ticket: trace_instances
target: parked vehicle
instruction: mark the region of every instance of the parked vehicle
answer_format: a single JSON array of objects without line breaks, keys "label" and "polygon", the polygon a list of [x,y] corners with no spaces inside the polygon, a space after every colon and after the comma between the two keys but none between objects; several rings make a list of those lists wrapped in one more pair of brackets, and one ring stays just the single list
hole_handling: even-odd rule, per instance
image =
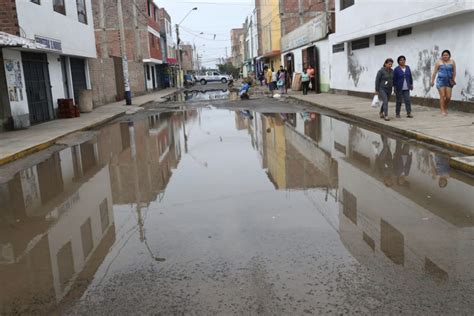
[{"label": "parked vehicle", "polygon": [[205,85],[209,82],[221,82],[224,84],[233,79],[232,75],[222,74],[216,71],[209,71],[202,75],[197,75],[196,78],[201,84],[201,85]]}]

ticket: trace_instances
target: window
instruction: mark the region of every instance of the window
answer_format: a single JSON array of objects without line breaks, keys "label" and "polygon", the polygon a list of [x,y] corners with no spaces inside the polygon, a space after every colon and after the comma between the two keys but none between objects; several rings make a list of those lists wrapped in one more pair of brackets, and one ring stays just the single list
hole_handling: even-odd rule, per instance
[{"label": "window", "polygon": [[151,79],[150,74],[150,69],[149,65],[146,65],[146,72],[147,80],[150,80]]},{"label": "window", "polygon": [[104,233],[108,227],[110,223],[108,209],[108,200],[106,199],[104,199],[101,203],[99,207],[100,211],[100,217],[101,223],[102,233]]},{"label": "window", "polygon": [[87,14],[86,9],[85,0],[76,0],[78,16],[78,20],[82,23],[87,24]]},{"label": "window", "polygon": [[64,0],[53,0],[53,8],[55,12],[62,13],[60,14],[66,15],[65,5]]},{"label": "window", "polygon": [[81,226],[80,231],[81,229],[81,236],[83,251],[83,255],[86,259],[91,252],[93,248],[93,242],[92,233],[91,220],[92,219],[88,218],[85,223]]},{"label": "window", "polygon": [[406,29],[401,29],[397,31],[397,36],[399,37],[409,35],[412,33],[412,28],[404,28]]},{"label": "window", "polygon": [[384,33],[385,34],[381,34],[375,35],[375,46],[382,45],[386,44],[386,34]]},{"label": "window", "polygon": [[147,10],[148,16],[151,16],[152,13],[151,8],[152,2],[151,0],[147,0]]},{"label": "window", "polygon": [[404,238],[403,234],[394,227],[387,222],[382,219],[380,224],[381,230],[381,249],[384,253],[390,260],[396,264],[400,265],[404,265]]},{"label": "window", "polygon": [[340,44],[333,45],[333,53],[342,52],[344,51],[344,43],[340,43]]},{"label": "window", "polygon": [[30,0],[31,2],[39,5],[41,4],[40,1],[41,0]]},{"label": "window", "polygon": [[340,10],[343,10],[353,5],[354,5],[354,0],[341,0],[340,3]]},{"label": "window", "polygon": [[345,189],[343,189],[343,202],[342,200],[343,206],[343,214],[356,225],[357,225],[357,198],[351,193]]},{"label": "window", "polygon": [[356,40],[351,42],[351,46],[352,50],[362,49],[365,48],[369,47],[369,38],[364,38],[362,39]]}]

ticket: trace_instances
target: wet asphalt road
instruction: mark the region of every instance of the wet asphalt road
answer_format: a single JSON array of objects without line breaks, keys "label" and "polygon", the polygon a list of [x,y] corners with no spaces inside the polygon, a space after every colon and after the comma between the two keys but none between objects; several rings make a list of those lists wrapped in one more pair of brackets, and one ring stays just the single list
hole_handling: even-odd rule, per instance
[{"label": "wet asphalt road", "polygon": [[136,115],[119,120],[50,151],[0,169],[0,250],[0,280],[0,314],[139,315],[220,315],[391,314],[470,315],[474,306],[474,214],[473,179],[446,167],[446,153],[431,151],[417,144],[379,133],[304,109],[304,105],[259,98],[247,104],[251,112],[234,111],[243,104],[219,96],[224,92],[212,92],[214,96],[200,96],[197,103],[182,104],[184,96],[166,106],[179,108],[173,112],[151,108]]}]

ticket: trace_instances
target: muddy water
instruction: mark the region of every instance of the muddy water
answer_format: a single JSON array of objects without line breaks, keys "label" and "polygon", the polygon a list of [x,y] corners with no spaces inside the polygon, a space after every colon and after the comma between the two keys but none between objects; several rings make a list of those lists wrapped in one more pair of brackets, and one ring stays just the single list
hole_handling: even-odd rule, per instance
[{"label": "muddy water", "polygon": [[202,108],[193,110],[147,115],[108,125],[93,133],[84,133],[71,138],[62,145],[0,169],[0,314],[108,314],[124,315],[161,314],[165,315],[316,314],[392,313],[415,314],[471,314],[474,300],[474,210],[473,179],[451,170],[444,154],[427,150],[415,144],[383,135],[317,113],[267,114]]}]

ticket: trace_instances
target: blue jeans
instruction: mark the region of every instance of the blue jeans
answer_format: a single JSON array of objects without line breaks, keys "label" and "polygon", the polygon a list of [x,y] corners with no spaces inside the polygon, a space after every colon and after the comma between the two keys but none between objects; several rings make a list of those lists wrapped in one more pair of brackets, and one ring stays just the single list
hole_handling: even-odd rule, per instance
[{"label": "blue jeans", "polygon": [[392,91],[391,89],[381,88],[379,91],[379,96],[381,99],[382,104],[380,109],[380,113],[384,113],[385,116],[388,116],[388,102]]},{"label": "blue jeans", "polygon": [[404,90],[402,91],[397,91],[396,94],[396,115],[399,115],[401,110],[402,99],[402,97],[405,104],[405,108],[408,115],[409,114],[411,113],[411,106],[410,91],[408,90]]}]

